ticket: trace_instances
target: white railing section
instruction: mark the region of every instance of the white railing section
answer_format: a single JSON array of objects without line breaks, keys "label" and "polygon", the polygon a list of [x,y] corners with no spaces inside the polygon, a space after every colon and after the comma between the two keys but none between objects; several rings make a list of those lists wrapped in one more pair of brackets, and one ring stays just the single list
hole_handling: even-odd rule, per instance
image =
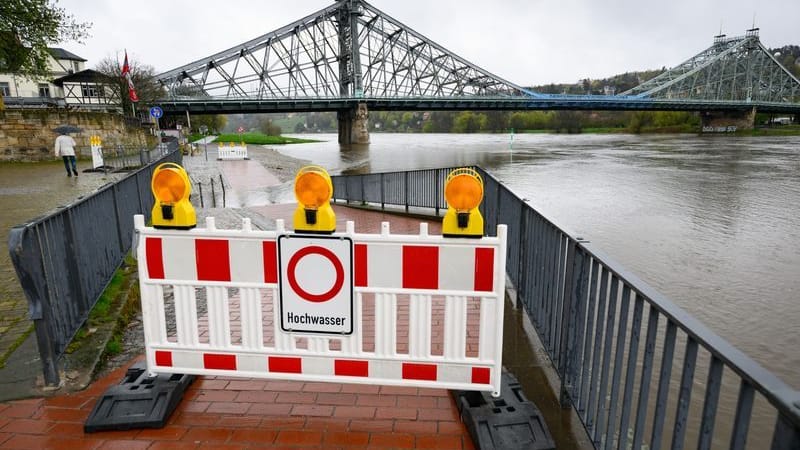
[{"label": "white railing section", "polygon": [[248,159],[247,146],[245,145],[229,146],[225,146],[220,142],[218,149],[218,159],[222,160],[233,159]]},{"label": "white railing section", "polygon": [[[206,219],[206,228],[186,231],[145,228],[143,216],[135,216],[147,364],[150,372],[358,383],[489,391],[499,396],[501,380],[506,248],[506,226],[499,224],[496,237],[457,239],[428,235],[427,224],[420,224],[420,235],[396,235],[389,232],[389,223],[383,223],[380,235],[355,233],[353,223],[348,221],[346,231],[329,236],[297,235],[287,232],[279,219],[276,231],[253,231],[247,218],[239,230],[217,230],[213,218]],[[296,311],[282,311],[284,304],[290,305],[286,290],[295,289],[320,298],[340,287],[345,307],[326,312],[327,299],[299,303],[309,314]],[[316,244],[307,246],[319,254],[306,257],[303,238],[318,243],[326,239],[349,250],[351,261],[342,261],[340,273],[331,269],[333,259],[347,259],[329,252],[328,263]],[[333,333],[325,326],[308,324],[316,315],[319,307],[319,316],[340,317],[341,329]],[[327,267],[332,274],[316,274],[314,267]],[[302,249],[287,250],[289,241]],[[295,279],[284,281],[293,269]]]}]

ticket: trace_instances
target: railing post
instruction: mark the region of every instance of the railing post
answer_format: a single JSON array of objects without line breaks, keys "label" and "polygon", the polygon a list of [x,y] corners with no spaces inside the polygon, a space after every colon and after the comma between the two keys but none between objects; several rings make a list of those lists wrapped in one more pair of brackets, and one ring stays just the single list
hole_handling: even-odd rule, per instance
[{"label": "railing post", "polygon": [[409,191],[410,193],[409,184],[409,173],[407,170],[405,173],[405,196],[404,200],[405,206],[405,211],[408,212],[409,210]]},{"label": "railing post", "polygon": [[65,231],[65,236],[67,239],[67,253],[66,257],[67,263],[66,271],[70,288],[70,292],[73,296],[72,301],[77,303],[79,307],[79,314],[84,317],[88,317],[88,312],[93,306],[85,294],[81,282],[80,272],[83,266],[78,256],[78,238],[73,221],[72,208],[66,210]]},{"label": "railing post", "polygon": [[381,206],[381,210],[385,209],[385,200],[384,173],[380,173],[380,186]]},{"label": "railing post", "polygon": [[563,294],[561,329],[561,340],[559,362],[559,373],[561,381],[560,400],[561,408],[568,408],[572,406],[572,402],[570,390],[573,386],[573,381],[577,372],[576,363],[578,356],[578,346],[580,322],[581,301],[586,288],[582,283],[586,260],[584,252],[577,252],[580,240],[570,241],[566,259]]},{"label": "railing post", "polygon": [[214,179],[210,178],[211,193],[212,201],[212,208],[216,208],[217,207],[216,202],[216,196]]},{"label": "railing post", "polygon": [[349,186],[349,182],[348,184],[349,178],[348,176],[348,178],[344,178],[345,198],[346,205],[350,203]]},{"label": "railing post", "polygon": [[523,263],[527,249],[530,244],[528,241],[528,234],[526,231],[526,216],[524,208],[520,208],[520,220],[518,232],[519,234],[519,242],[517,279],[514,282],[516,293],[516,301],[514,305],[515,309],[519,308],[521,304],[520,298],[524,291],[523,285],[525,285],[523,279],[526,269],[535,269],[533,268],[527,268]]},{"label": "railing post", "polygon": [[434,198],[435,208],[435,212],[436,216],[439,216],[440,209],[439,206],[440,189],[439,182],[439,171],[438,169],[434,171],[434,184],[435,194]]},{"label": "railing post", "polygon": [[219,178],[220,176],[220,182],[222,193],[222,207],[225,208],[226,206],[226,192],[222,175],[220,173]]},{"label": "railing post", "polygon": [[[793,425],[789,418],[786,417],[784,413],[779,413],[776,422],[771,445],[771,450],[787,450],[800,448],[800,428]],[[800,399],[794,403],[795,410],[800,410]]]},{"label": "railing post", "polygon": [[126,244],[123,240],[121,225],[121,221],[119,209],[118,192],[119,191],[117,182],[112,187],[112,196],[117,234],[119,244],[121,253],[125,253],[126,249]]},{"label": "railing post", "polygon": [[[49,289],[47,285],[44,264],[44,256],[41,243],[37,236],[29,240],[26,236],[37,232],[29,226],[15,227],[10,230],[8,244],[9,252],[22,288],[29,302],[29,314],[34,324],[39,354],[42,361],[44,382],[46,386],[60,386],[61,382],[57,365],[58,357],[56,347],[56,338],[53,334],[50,325],[52,321],[49,294]],[[27,243],[35,247],[26,249],[21,248]],[[39,256],[32,256],[33,252]]]},{"label": "railing post", "polygon": [[362,175],[358,178],[360,178],[361,192],[361,203],[362,205],[366,204],[365,195],[365,189],[364,180],[366,175]]},{"label": "railing post", "polygon": [[203,208],[204,208],[204,203],[202,190],[202,186],[201,182],[198,181],[197,183],[198,187],[198,193],[200,201],[200,207]]}]

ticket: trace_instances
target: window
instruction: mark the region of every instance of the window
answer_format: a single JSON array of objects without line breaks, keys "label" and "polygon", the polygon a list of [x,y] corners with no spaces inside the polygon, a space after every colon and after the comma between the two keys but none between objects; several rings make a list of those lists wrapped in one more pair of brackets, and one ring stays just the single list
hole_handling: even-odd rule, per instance
[{"label": "window", "polygon": [[47,84],[40,84],[38,85],[39,97],[43,97],[47,98],[51,97],[50,92],[50,86]]},{"label": "window", "polygon": [[0,82],[0,94],[1,92],[4,97],[11,97],[10,86],[8,82]]},{"label": "window", "polygon": [[83,85],[82,88],[82,93],[83,97],[98,97],[100,96],[98,87],[94,85]]}]

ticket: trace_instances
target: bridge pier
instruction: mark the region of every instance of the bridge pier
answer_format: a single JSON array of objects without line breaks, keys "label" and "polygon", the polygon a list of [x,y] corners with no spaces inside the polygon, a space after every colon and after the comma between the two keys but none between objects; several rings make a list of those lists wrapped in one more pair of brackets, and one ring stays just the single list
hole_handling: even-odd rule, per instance
[{"label": "bridge pier", "polygon": [[366,104],[360,103],[356,109],[344,110],[337,111],[338,131],[338,140],[340,144],[369,144],[370,140],[368,125],[368,112]]},{"label": "bridge pier", "polygon": [[756,107],[748,110],[728,111],[705,111],[701,112],[701,132],[730,132],[738,130],[751,130],[755,127]]}]

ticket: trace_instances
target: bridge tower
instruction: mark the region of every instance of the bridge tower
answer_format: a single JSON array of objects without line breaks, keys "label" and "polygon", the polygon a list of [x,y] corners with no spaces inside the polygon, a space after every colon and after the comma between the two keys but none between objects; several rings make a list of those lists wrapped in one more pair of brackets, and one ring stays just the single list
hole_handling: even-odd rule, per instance
[{"label": "bridge tower", "polygon": [[621,94],[646,99],[690,101],[708,101],[715,108],[702,111],[701,116],[703,129],[719,130],[732,128],[743,129],[753,129],[757,110],[755,104],[785,104],[795,102],[800,98],[800,81],[778,62],[768,49],[759,41],[759,28],[753,28],[746,31],[745,36],[729,37],[723,34],[715,36],[712,46],[684,62]]},{"label": "bridge tower", "polygon": [[[359,0],[336,0],[339,6],[338,10],[340,61],[339,67],[340,93],[342,98],[352,97],[358,98],[363,97],[363,81],[361,67],[358,37],[358,22],[361,15],[361,4]],[[337,110],[338,134],[338,140],[340,144],[369,144],[368,117],[367,105],[360,102],[355,108]]]},{"label": "bridge tower", "polygon": [[389,110],[418,109],[429,106],[435,109],[508,108],[506,101],[517,101],[525,107],[530,99],[541,96],[500,78],[451,52],[363,0],[336,0],[326,7],[263,35],[160,74],[156,77],[169,96],[159,102],[166,114],[207,114],[328,111],[337,113],[340,144],[369,143],[367,104],[372,109]]}]

